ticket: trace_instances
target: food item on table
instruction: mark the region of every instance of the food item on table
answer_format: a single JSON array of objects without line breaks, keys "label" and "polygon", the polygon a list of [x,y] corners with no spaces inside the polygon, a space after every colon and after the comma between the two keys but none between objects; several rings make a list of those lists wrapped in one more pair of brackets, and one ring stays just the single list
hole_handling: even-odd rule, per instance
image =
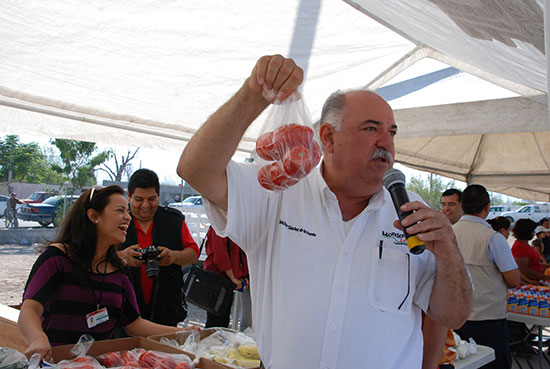
[{"label": "food item on table", "polygon": [[[212,350],[211,352],[212,358],[215,362],[236,366],[243,368],[255,368],[260,366],[260,360],[258,355],[257,358],[252,358],[242,354],[239,345],[239,349],[233,348],[235,347],[230,348],[226,351],[220,350]],[[242,350],[245,352],[249,352],[253,355],[254,349],[253,351],[252,346],[256,347],[256,344],[246,344],[250,347],[246,350]],[[255,352],[257,356],[257,347]]]},{"label": "food item on table", "polygon": [[122,360],[121,355],[117,352],[110,352],[106,354],[105,354],[103,359],[103,363],[105,367],[116,367],[121,366],[124,364]]},{"label": "food item on table", "polygon": [[134,349],[120,352],[109,352],[98,357],[105,367],[109,368],[126,369],[190,369],[191,359],[182,354],[171,354],[155,351],[148,351],[141,348]]},{"label": "food item on table", "polygon": [[258,352],[257,345],[253,343],[250,343],[246,344],[241,344],[238,348],[239,353],[243,356],[247,358],[254,359],[260,359],[259,353]]},{"label": "food item on table", "polygon": [[142,368],[159,369],[174,369],[176,365],[176,362],[174,358],[167,354],[161,353],[160,352],[146,351],[139,358],[138,363]]},{"label": "food item on table", "polygon": [[63,360],[58,363],[57,362],[57,366],[62,369],[96,369],[101,368],[101,364],[95,359],[89,356],[81,356],[71,360]]}]

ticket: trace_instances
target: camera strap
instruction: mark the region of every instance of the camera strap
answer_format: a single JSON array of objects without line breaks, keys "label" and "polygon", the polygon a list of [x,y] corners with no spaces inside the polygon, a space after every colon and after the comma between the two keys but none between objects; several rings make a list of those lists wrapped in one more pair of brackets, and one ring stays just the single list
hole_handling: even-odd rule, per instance
[{"label": "camera strap", "polygon": [[151,307],[151,311],[150,315],[149,320],[153,321],[154,317],[155,309],[156,305],[156,301],[158,293],[159,288],[158,277],[154,279],[153,284],[152,298],[151,301],[152,302]]}]

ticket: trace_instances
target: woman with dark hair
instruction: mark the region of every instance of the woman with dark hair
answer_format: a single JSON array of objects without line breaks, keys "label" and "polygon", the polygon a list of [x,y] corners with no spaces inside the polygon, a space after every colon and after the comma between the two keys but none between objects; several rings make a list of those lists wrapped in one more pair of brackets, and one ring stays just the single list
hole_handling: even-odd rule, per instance
[{"label": "woman with dark hair", "polygon": [[537,225],[535,222],[529,219],[519,219],[515,224],[513,230],[513,234],[516,239],[512,247],[512,253],[515,259],[521,274],[526,277],[531,281],[550,280],[550,276],[544,275],[544,269],[546,265],[541,263],[542,258],[539,252],[531,246],[530,247],[529,242],[534,236],[534,231]]},{"label": "woman with dark hair", "polygon": [[[500,216],[495,218],[487,220],[487,221],[495,231],[500,233],[507,239],[509,239],[511,222],[507,217]],[[524,274],[520,271],[520,276],[522,283],[534,284],[538,283],[538,280],[531,279]],[[516,261],[517,264],[517,258]]]},{"label": "woman with dark hair", "polygon": [[509,239],[511,222],[510,221],[507,217],[500,216],[493,219],[490,219],[486,221],[491,225],[492,229],[500,233],[507,239]]},{"label": "woman with dark hair", "polygon": [[121,325],[130,336],[145,336],[178,331],[180,328],[159,325],[141,318],[132,286],[128,278],[121,270],[125,265],[115,251],[115,246],[124,242],[130,219],[127,200],[121,187],[115,185],[102,188],[93,188],[84,192],[72,207],[66,216],[56,239],[47,246],[33,266],[26,285],[18,325],[24,339],[29,345],[25,353],[29,356],[36,352],[47,360],[52,356],[51,346],[76,343],[82,334],[90,334],[95,340],[110,339],[114,328]]}]

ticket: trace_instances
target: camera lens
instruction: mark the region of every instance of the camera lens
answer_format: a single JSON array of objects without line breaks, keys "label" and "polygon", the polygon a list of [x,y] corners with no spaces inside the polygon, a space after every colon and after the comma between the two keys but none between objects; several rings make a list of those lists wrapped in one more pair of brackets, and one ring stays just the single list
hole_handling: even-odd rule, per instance
[{"label": "camera lens", "polygon": [[157,277],[159,274],[159,263],[158,259],[154,258],[147,258],[145,262],[145,268],[146,274],[149,278],[153,279]]}]

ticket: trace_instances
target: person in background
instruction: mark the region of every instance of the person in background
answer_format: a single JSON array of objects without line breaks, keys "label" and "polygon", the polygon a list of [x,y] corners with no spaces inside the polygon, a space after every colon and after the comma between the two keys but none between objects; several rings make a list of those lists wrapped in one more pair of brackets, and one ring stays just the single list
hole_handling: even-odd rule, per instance
[{"label": "person in background", "polygon": [[9,198],[6,203],[6,208],[4,212],[4,215],[6,219],[13,219],[13,223],[15,228],[19,227],[18,226],[17,216],[16,209],[17,204],[26,204],[15,196],[18,195],[14,192],[11,192]]},{"label": "person in background", "polygon": [[543,238],[543,252],[541,253],[545,259],[547,264],[550,264],[550,219],[545,217],[546,218],[542,218],[539,222],[539,225],[543,227],[548,230],[547,235],[547,237]]},{"label": "person in background", "polygon": [[[239,246],[227,238],[223,238],[217,235],[211,226],[207,231],[206,248],[207,257],[204,263],[204,269],[218,273],[221,277],[229,279],[233,283],[234,289],[240,291],[239,294],[243,295],[241,301],[243,316],[240,329],[243,330],[251,326],[250,317],[250,310],[249,277],[247,261],[245,253],[239,247]],[[230,319],[231,305],[228,310],[217,315],[207,312],[207,319],[205,328],[214,327],[228,327]],[[236,298],[241,298],[238,294]]]},{"label": "person in background", "polygon": [[[179,210],[166,207],[159,207],[160,182],[157,175],[154,171],[147,169],[139,169],[131,175],[128,185],[130,212],[132,217],[125,242],[121,245],[119,254],[128,264],[130,272],[130,279],[135,289],[138,303],[143,316],[157,323],[175,326],[186,318],[187,314],[183,291],[183,275],[181,267],[194,264],[198,258],[198,247],[191,235],[184,220],[183,214]],[[150,246],[156,246],[160,253],[157,257],[160,265],[159,276],[153,279],[148,276],[145,269],[144,261],[139,259],[142,253],[138,252]]]},{"label": "person in background", "polygon": [[447,189],[442,195],[440,204],[441,206],[441,210],[449,220],[451,224],[455,224],[461,218],[464,213],[462,207],[462,191],[455,189]]},{"label": "person in background", "polygon": [[[431,369],[444,366],[451,367],[454,363],[457,354],[449,350],[449,347],[455,346],[454,337],[451,329],[437,323],[428,316],[424,316],[422,327],[424,341],[422,369]],[[463,216],[462,203],[462,191],[455,189],[448,189],[442,193],[440,204],[443,213],[448,219],[452,226]]]},{"label": "person in background", "polygon": [[25,355],[30,356],[34,353],[40,354],[43,359],[50,360],[52,353],[52,346],[66,344],[75,344],[82,334],[90,334],[95,340],[110,339],[116,325],[121,325],[130,336],[145,336],[175,332],[182,329],[156,324],[141,318],[134,291],[128,278],[121,270],[125,263],[116,253],[115,245],[124,242],[131,217],[128,213],[128,204],[121,187],[114,185],[99,189],[93,188],[82,193],[65,217],[56,239],[46,247],[34,264],[26,284],[18,324],[19,329],[28,346]]},{"label": "person in background", "polygon": [[[412,201],[401,206],[401,211],[416,211],[399,223],[389,192],[383,186],[383,175],[393,166],[394,140],[397,129],[391,108],[383,98],[373,92],[361,90],[334,93],[326,101],[321,115],[319,133],[324,155],[321,164],[294,186],[282,192],[268,192],[258,184],[256,164],[230,162],[231,158],[247,128],[272,102],[261,94],[264,89],[282,101],[298,88],[303,79],[303,72],[292,59],[275,55],[260,57],[249,77],[235,95],[207,120],[186,145],[178,165],[178,174],[203,195],[208,217],[217,233],[234,241],[246,252],[250,268],[254,328],[263,365],[267,369],[312,368],[326,367],[339,368],[417,369],[421,367],[422,355],[421,310],[440,323],[460,327],[469,312],[471,287],[449,223],[441,212],[428,208],[417,195],[410,193]],[[404,240],[403,227],[424,242],[428,251],[418,255],[411,255]]]},{"label": "person in background", "polygon": [[15,212],[17,204],[26,204],[15,196],[17,196],[18,195],[14,192],[13,191],[10,195],[9,199],[7,201],[7,209],[9,209]]},{"label": "person in background", "polygon": [[503,216],[500,216],[495,218],[488,220],[487,221],[491,226],[494,230],[500,233],[507,239],[509,239],[511,222],[508,218]]},{"label": "person in background", "polygon": [[[511,232],[511,223],[508,217],[499,216],[495,218],[487,220],[487,221],[491,226],[494,230],[500,233],[507,239],[508,239]],[[524,283],[535,284],[539,282],[537,280],[533,280],[529,278],[520,271],[521,281]],[[510,322],[509,323],[510,326]]]},{"label": "person in background", "polygon": [[529,219],[519,219],[515,224],[513,228],[513,234],[516,240],[512,246],[512,252],[521,273],[530,280],[526,282],[539,281],[546,281],[550,280],[550,276],[544,274],[544,270],[546,265],[542,263],[543,258],[536,249],[529,245],[529,241],[533,238],[537,224],[533,221]]},{"label": "person in background", "polygon": [[532,246],[542,255],[544,264],[547,264],[550,257],[550,229],[546,228],[542,225],[538,225],[535,229],[535,238],[532,242]]},{"label": "person in background", "polygon": [[485,219],[489,213],[490,203],[490,197],[484,186],[472,184],[463,191],[462,206],[464,214],[461,218],[453,227],[458,244],[464,258],[464,262],[470,272],[474,288],[472,310],[465,324],[459,329],[455,330],[463,340],[467,340],[471,337],[479,344],[491,347],[495,350],[495,361],[488,364],[485,368],[511,368],[512,362],[509,344],[509,332],[506,320],[506,306],[508,295],[508,288],[516,287],[520,282],[520,274],[508,243],[502,234],[494,231]]}]

